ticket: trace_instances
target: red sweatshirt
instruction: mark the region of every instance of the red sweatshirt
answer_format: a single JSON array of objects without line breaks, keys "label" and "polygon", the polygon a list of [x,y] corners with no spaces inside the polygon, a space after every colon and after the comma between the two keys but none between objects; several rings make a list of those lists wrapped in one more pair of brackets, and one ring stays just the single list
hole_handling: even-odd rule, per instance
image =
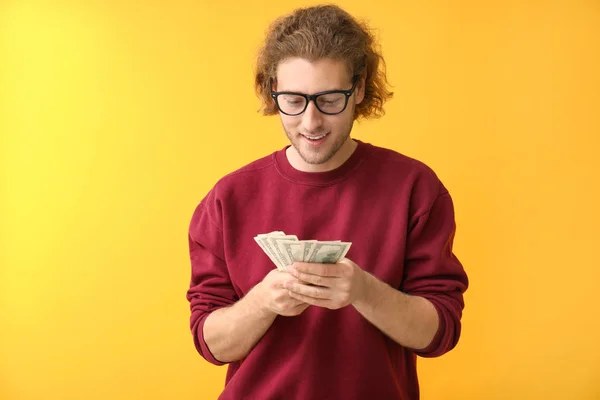
[{"label": "red sweatshirt", "polygon": [[189,228],[189,241],[192,271],[191,283],[187,296],[191,306],[191,329],[197,350],[208,361],[217,365],[223,364],[212,355],[203,338],[203,325],[211,311],[234,304],[264,278],[274,265],[253,239],[257,234],[279,231],[295,235],[301,240],[339,240],[353,242],[347,256],[365,270],[391,286],[406,293],[425,297],[433,303],[439,315],[439,329],[429,348],[418,351],[399,345],[360,315],[352,305],[335,311],[312,306],[296,318],[279,316],[245,359],[229,364],[225,387],[220,399],[293,399],[310,400],[395,399],[414,400],[420,398],[415,356],[437,357],[451,350],[459,340],[464,293],[468,285],[468,279],[461,264],[452,251],[455,224],[452,199],[433,171],[421,162],[387,149],[358,141],[358,146],[350,158],[338,169],[321,173],[308,173],[295,170],[287,160],[284,149],[256,161],[222,178],[195,209]]}]

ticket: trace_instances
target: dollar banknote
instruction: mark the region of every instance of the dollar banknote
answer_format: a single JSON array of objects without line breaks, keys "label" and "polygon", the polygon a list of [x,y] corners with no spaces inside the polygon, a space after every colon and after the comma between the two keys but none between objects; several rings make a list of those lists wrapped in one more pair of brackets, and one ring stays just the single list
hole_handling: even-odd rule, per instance
[{"label": "dollar banknote", "polygon": [[326,263],[336,263],[345,257],[351,246],[352,242],[343,242],[339,240],[332,241],[300,240],[294,235],[287,235],[281,231],[275,231],[269,233],[257,235],[254,239],[279,270],[284,271],[295,262]]},{"label": "dollar banknote", "polygon": [[282,269],[282,264],[276,256],[275,252],[271,245],[271,243],[267,241],[267,238],[271,237],[281,236],[285,236],[285,232],[276,231],[265,234],[261,234],[257,235],[254,239],[264,252],[271,260],[277,267],[278,269]]}]

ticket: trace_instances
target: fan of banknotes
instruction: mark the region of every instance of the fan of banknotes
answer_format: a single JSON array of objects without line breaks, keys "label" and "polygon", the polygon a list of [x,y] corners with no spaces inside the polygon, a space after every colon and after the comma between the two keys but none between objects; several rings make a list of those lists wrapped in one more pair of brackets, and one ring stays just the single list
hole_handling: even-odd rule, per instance
[{"label": "fan of banknotes", "polygon": [[275,265],[279,271],[284,271],[295,262],[324,263],[336,263],[345,257],[351,246],[352,242],[332,241],[300,240],[294,235],[286,235],[282,230],[258,235],[254,239]]}]

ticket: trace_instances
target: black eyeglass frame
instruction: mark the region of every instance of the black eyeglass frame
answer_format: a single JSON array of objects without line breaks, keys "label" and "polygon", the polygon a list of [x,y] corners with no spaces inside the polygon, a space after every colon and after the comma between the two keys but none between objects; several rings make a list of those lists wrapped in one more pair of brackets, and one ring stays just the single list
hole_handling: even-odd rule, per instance
[{"label": "black eyeglass frame", "polygon": [[[279,111],[286,115],[291,116],[296,116],[300,115],[305,112],[311,100],[314,102],[316,108],[322,113],[328,115],[337,115],[345,111],[347,107],[349,98],[353,93],[357,85],[359,76],[355,76],[353,79],[353,83],[350,90],[334,90],[319,92],[311,95],[300,93],[287,91],[277,92],[271,90],[271,95]],[[338,112],[332,113],[321,110],[316,100],[320,96],[330,94],[339,94],[345,94],[345,103],[343,108]],[[300,112],[292,114],[284,112],[279,105],[278,98],[279,95],[294,95],[302,97],[306,100],[304,107]]]}]

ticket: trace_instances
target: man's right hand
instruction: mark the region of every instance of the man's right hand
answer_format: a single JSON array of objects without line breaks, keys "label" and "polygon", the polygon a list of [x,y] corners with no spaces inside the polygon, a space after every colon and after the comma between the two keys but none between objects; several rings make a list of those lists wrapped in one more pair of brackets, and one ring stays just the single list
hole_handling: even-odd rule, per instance
[{"label": "man's right hand", "polygon": [[264,279],[257,286],[259,294],[258,299],[263,310],[284,316],[295,316],[299,315],[311,305],[304,302],[293,298],[289,295],[289,291],[283,287],[286,282],[301,282],[296,278],[285,272],[274,269],[266,275]]},{"label": "man's right hand", "polygon": [[210,313],[206,319],[203,328],[203,337],[214,358],[222,362],[231,362],[240,360],[247,356],[252,349],[273,323],[278,315],[287,316],[295,316],[300,314],[309,307],[309,304],[291,297],[288,290],[282,286],[287,282],[302,282],[288,273],[275,270],[269,272],[261,282],[256,285],[243,297],[231,306],[217,309]]}]

